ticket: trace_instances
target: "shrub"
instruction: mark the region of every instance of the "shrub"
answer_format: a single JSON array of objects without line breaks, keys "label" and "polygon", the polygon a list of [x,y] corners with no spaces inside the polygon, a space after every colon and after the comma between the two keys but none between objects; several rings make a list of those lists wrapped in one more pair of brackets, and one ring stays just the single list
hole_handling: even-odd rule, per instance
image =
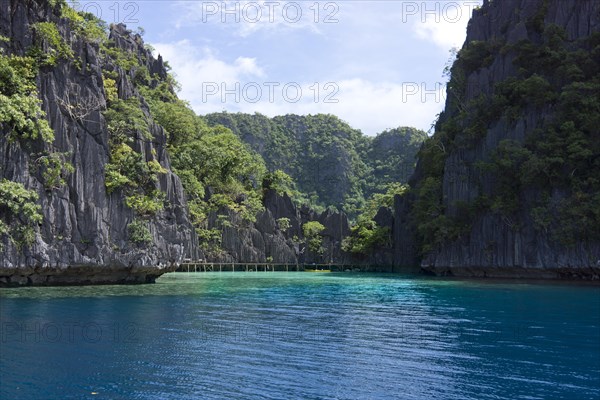
[{"label": "shrub", "polygon": [[[32,25],[38,39],[36,45],[31,48],[31,53],[38,61],[43,66],[54,66],[59,59],[70,60],[74,60],[74,55],[72,49],[64,40],[60,34],[56,25],[51,22],[39,22]],[[47,47],[46,51],[43,50],[44,43]]]},{"label": "shrub", "polygon": [[151,174],[157,175],[160,174],[166,174],[168,171],[156,160],[152,160],[147,162],[148,168]]},{"label": "shrub", "polygon": [[144,162],[141,154],[137,153],[129,146],[125,144],[120,144],[112,148],[111,153],[111,159],[105,168],[105,186],[109,194],[119,189],[123,190],[126,197],[125,201],[127,206],[133,209],[138,215],[147,216],[153,216],[164,208],[165,193],[156,188],[157,174],[168,172],[155,159],[148,162]]},{"label": "shrub", "polygon": [[103,56],[105,63],[111,63],[122,69],[127,72],[139,66],[139,61],[135,55],[127,52],[124,50],[115,46],[111,40],[107,40],[106,42],[102,42],[100,46],[102,56]]},{"label": "shrub", "polygon": [[144,138],[151,140],[152,136],[148,126],[149,122],[145,114],[141,108],[140,99],[136,97],[132,97],[126,100],[112,98],[114,100],[109,104],[109,108],[103,113],[107,121],[108,129],[112,137],[113,143],[118,143],[123,142],[129,138],[134,137],[137,133],[141,134]]},{"label": "shrub", "polygon": [[345,238],[342,244],[342,250],[356,254],[368,254],[378,247],[389,243],[390,239],[390,231],[389,227],[379,227],[373,220],[369,223],[358,225],[352,228],[351,236]]},{"label": "shrub", "polygon": [[190,107],[188,103],[178,99],[174,92],[174,87],[167,82],[161,82],[154,89],[145,86],[150,76],[138,79],[137,83],[140,85],[140,91],[148,102],[155,121],[163,127],[167,133],[170,146],[178,146],[195,139],[199,136],[202,126],[199,118]]},{"label": "shrub", "polygon": [[137,244],[147,244],[152,242],[152,236],[147,224],[147,223],[142,220],[134,219],[127,227],[130,241]]},{"label": "shrub", "polygon": [[54,152],[40,157],[36,159],[36,162],[42,170],[42,176],[46,189],[49,190],[60,188],[66,184],[65,177],[74,172],[74,166],[65,160],[66,154]]},{"label": "shrub", "polygon": [[471,41],[467,46],[460,50],[457,56],[457,60],[464,69],[465,74],[468,75],[480,68],[489,66],[493,61],[495,53],[500,47],[497,43],[490,41]]},{"label": "shrub", "polygon": [[0,93],[0,124],[9,132],[9,141],[13,141],[17,139],[36,139],[40,137],[47,142],[53,141],[54,135],[52,130],[45,119],[45,113],[40,109],[41,101],[32,94],[26,96],[18,94],[8,97]]},{"label": "shrub", "polygon": [[111,78],[103,76],[103,83],[107,101],[108,101],[109,105],[116,102],[118,99],[118,91],[115,80]]},{"label": "shrub", "polygon": [[0,53],[0,127],[9,133],[9,140],[27,139],[34,140],[40,138],[44,141],[50,143],[54,140],[54,134],[45,118],[45,114],[41,108],[41,102],[38,98],[38,94],[35,82],[37,71],[34,60],[30,57],[7,56]]},{"label": "shrub", "polygon": [[199,242],[201,248],[209,257],[213,257],[218,256],[222,252],[221,248],[222,236],[221,230],[217,228],[208,229],[206,228],[196,228],[196,232],[198,236]]},{"label": "shrub", "polygon": [[133,83],[134,82],[135,85],[147,85],[150,83],[151,79],[150,74],[146,66],[138,66],[135,71]]},{"label": "shrub", "polygon": [[22,184],[4,179],[0,180],[0,237],[6,237],[19,248],[31,245],[35,239],[35,227],[43,221],[43,217],[41,213],[41,206],[37,205],[38,197],[37,193],[31,190],[27,190]]},{"label": "shrub", "polygon": [[131,181],[128,177],[124,175],[120,172],[120,168],[114,164],[110,163],[106,165],[105,172],[105,186],[109,194],[120,188],[128,186],[134,186],[135,182]]},{"label": "shrub", "polygon": [[263,179],[262,185],[264,189],[270,189],[275,191],[281,195],[286,194],[293,198],[298,197],[299,193],[294,182],[293,178],[283,171],[281,170],[276,170],[266,174]]},{"label": "shrub", "polygon": [[137,153],[129,146],[125,144],[121,144],[111,148],[111,162],[107,164],[105,169],[107,177],[105,182],[108,192],[111,193],[116,189],[127,186],[129,188],[136,188],[147,181],[149,177],[149,172],[147,164],[143,162],[141,154]]},{"label": "shrub", "polygon": [[[243,142],[229,131],[223,128],[210,128],[204,127],[202,135],[181,145],[172,147],[173,163],[176,171],[180,176],[188,197],[194,201],[197,216],[205,215],[210,211],[217,211],[223,208],[227,208],[236,212],[246,221],[255,221],[256,215],[262,208],[261,194],[257,187],[257,182],[261,181],[264,170],[264,165],[262,159],[250,151]],[[209,198],[205,198],[205,187],[210,187],[212,193]]]},{"label": "shrub", "polygon": [[158,190],[154,190],[148,195],[137,193],[127,197],[125,201],[127,206],[133,209],[138,215],[145,216],[154,216],[164,208],[165,194]]},{"label": "shrub", "polygon": [[283,217],[277,219],[276,222],[279,229],[285,232],[286,231],[291,227],[290,220],[291,219]]},{"label": "shrub", "polygon": [[107,27],[106,23],[98,18],[94,14],[87,12],[79,12],[66,4],[62,6],[61,13],[61,17],[68,19],[71,27],[75,32],[78,35],[91,42],[103,42],[107,37]]},{"label": "shrub", "polygon": [[404,195],[408,190],[408,186],[397,183],[391,183],[386,186],[385,193],[377,193],[370,197],[361,209],[355,224],[351,230],[351,235],[344,240],[343,245],[343,250],[349,252],[357,254],[368,254],[379,246],[389,246],[391,241],[391,230],[387,227],[381,227],[373,220],[380,209],[384,207],[392,210],[394,203],[394,199],[396,195]]}]

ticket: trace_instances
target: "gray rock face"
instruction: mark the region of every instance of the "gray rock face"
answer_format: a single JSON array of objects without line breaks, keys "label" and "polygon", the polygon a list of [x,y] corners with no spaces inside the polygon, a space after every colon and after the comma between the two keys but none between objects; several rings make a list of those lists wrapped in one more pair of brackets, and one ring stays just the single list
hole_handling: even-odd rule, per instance
[{"label": "gray rock face", "polygon": [[[80,39],[71,31],[66,20],[58,18],[48,5],[34,2],[2,1],[0,5],[0,34],[11,38],[7,53],[23,55],[33,43],[32,24],[47,20],[56,23],[62,36],[69,39],[76,58],[81,60],[81,69],[76,68],[72,61],[59,60],[55,67],[43,67],[38,75],[37,84],[44,110],[55,134],[55,141],[51,146],[35,142],[34,146],[68,154],[67,159],[75,166],[64,187],[50,191],[45,190],[41,177],[35,169],[31,153],[22,142],[9,143],[7,139],[8,131],[2,130],[0,138],[0,177],[21,183],[39,194],[44,218],[33,246],[19,250],[6,241],[0,257],[0,284],[54,284],[84,282],[147,282],[167,271],[186,257],[196,257],[197,240],[187,215],[185,195],[179,178],[171,172],[164,131],[156,124],[150,124],[151,142],[137,136],[131,146],[148,160],[152,160],[152,152],[168,172],[160,177],[157,187],[166,194],[167,207],[148,223],[153,238],[151,244],[142,248],[130,242],[126,226],[133,220],[133,212],[125,205],[123,196],[116,192],[109,195],[105,188],[105,167],[109,159],[109,133],[102,112],[107,108],[101,68],[103,60],[99,59],[98,47]],[[111,36],[117,46],[145,60],[149,70],[162,75],[166,74],[161,59],[157,60],[120,25],[112,29]],[[131,76],[117,66],[108,66],[118,73],[119,97],[124,99],[139,95],[134,88]],[[85,118],[74,117],[68,106],[69,101],[76,107],[87,107]],[[142,110],[149,117],[148,106],[142,100]]]},{"label": "gray rock face", "polygon": [[[518,277],[566,277],[592,279],[600,279],[600,243],[580,243],[571,247],[566,247],[552,241],[534,228],[529,213],[528,197],[532,199],[535,195],[531,192],[520,206],[520,212],[517,218],[522,229],[515,230],[499,216],[491,213],[484,213],[475,220],[469,234],[461,240],[445,244],[423,259],[421,267],[438,274],[479,276]],[[533,39],[537,33],[528,31],[525,21],[537,13],[547,3],[545,24],[555,24],[565,29],[569,42],[600,30],[600,3],[596,1],[530,0],[504,0],[500,1],[486,1],[482,8],[475,11],[468,28],[467,42],[497,40],[513,43],[523,39]],[[490,189],[494,183],[490,178],[482,177],[476,162],[489,160],[490,156],[502,140],[509,139],[522,143],[546,119],[552,117],[552,110],[527,110],[514,126],[503,119],[490,126],[484,138],[473,149],[462,149],[451,152],[446,159],[443,178],[443,197],[447,215],[453,216],[457,211],[457,202],[470,202]],[[500,53],[488,67],[477,70],[467,77],[465,103],[483,93],[490,94],[497,83],[517,74],[516,67],[512,64],[515,56],[513,52]],[[410,220],[410,198],[396,202],[395,256],[395,264],[402,264],[416,260],[420,257],[414,248],[415,233]],[[446,118],[456,114],[448,101],[446,105]],[[413,184],[420,180],[420,166],[413,177]]]},{"label": "gray rock face", "polygon": [[[288,195],[280,195],[272,190],[267,190],[264,197],[264,210],[258,214],[256,222],[252,223],[245,222],[235,213],[228,211],[223,211],[229,222],[230,227],[225,227],[223,231],[222,244],[223,254],[217,257],[206,257],[211,261],[220,262],[261,263],[269,261],[282,264],[323,263],[333,262],[341,263],[349,259],[349,255],[341,251],[341,243],[344,237],[349,234],[349,224],[345,214],[338,212],[326,211],[319,215],[307,209],[298,209]],[[322,233],[325,251],[323,255],[313,254],[306,248],[302,231],[302,225],[310,221],[318,221],[326,228]],[[287,218],[289,222],[289,229],[282,230],[278,222],[279,218]],[[217,227],[217,218],[214,214],[210,219],[210,228]]]}]

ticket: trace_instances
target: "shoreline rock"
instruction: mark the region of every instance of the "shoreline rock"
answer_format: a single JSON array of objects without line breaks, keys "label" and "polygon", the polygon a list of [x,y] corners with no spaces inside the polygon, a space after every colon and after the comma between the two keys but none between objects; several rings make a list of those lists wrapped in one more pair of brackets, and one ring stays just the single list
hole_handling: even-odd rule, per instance
[{"label": "shoreline rock", "polygon": [[124,266],[95,266],[83,265],[68,267],[48,267],[0,269],[0,287],[43,286],[76,286],[99,285],[132,284],[139,284],[154,283],[157,278],[166,273],[175,271],[179,265],[173,262],[171,265],[154,267]]},{"label": "shoreline rock", "polygon": [[498,267],[494,268],[486,267],[452,267],[430,266],[422,266],[421,271],[426,274],[440,277],[457,278],[503,279],[515,281],[522,279],[530,280],[555,281],[578,281],[595,282],[600,284],[600,268],[580,267],[582,268],[534,268],[512,267]]}]

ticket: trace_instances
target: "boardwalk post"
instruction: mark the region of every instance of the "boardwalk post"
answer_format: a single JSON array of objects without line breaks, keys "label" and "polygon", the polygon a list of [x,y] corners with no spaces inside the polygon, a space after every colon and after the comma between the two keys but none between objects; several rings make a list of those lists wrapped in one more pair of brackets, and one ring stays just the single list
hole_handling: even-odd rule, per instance
[{"label": "boardwalk post", "polygon": [[[178,267],[177,272],[195,272],[216,272],[216,267],[218,264],[219,272],[227,271],[227,266],[231,266],[231,271],[235,272],[238,265],[246,272],[258,272],[262,266],[265,273],[283,271],[285,265],[285,272],[290,272],[294,271],[294,264],[284,263],[273,263],[255,262],[251,263],[219,262],[209,262],[202,260],[198,261],[189,260],[184,262]],[[302,269],[299,263],[295,263],[295,272],[306,271],[308,265],[308,269],[327,270],[334,272],[360,272],[364,273],[369,272],[393,272],[393,268],[385,266],[368,266],[360,264],[344,263],[337,264],[331,263],[311,264],[302,264]]]}]

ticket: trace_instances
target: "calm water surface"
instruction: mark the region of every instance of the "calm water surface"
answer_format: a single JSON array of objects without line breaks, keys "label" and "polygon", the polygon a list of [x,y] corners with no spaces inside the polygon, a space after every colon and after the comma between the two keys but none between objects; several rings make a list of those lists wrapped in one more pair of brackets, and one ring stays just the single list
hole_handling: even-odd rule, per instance
[{"label": "calm water surface", "polygon": [[162,276],[156,285],[9,289],[0,290],[0,399],[191,399],[195,398],[346,399],[600,399],[600,287],[437,280],[387,275],[284,273],[179,273]]}]

